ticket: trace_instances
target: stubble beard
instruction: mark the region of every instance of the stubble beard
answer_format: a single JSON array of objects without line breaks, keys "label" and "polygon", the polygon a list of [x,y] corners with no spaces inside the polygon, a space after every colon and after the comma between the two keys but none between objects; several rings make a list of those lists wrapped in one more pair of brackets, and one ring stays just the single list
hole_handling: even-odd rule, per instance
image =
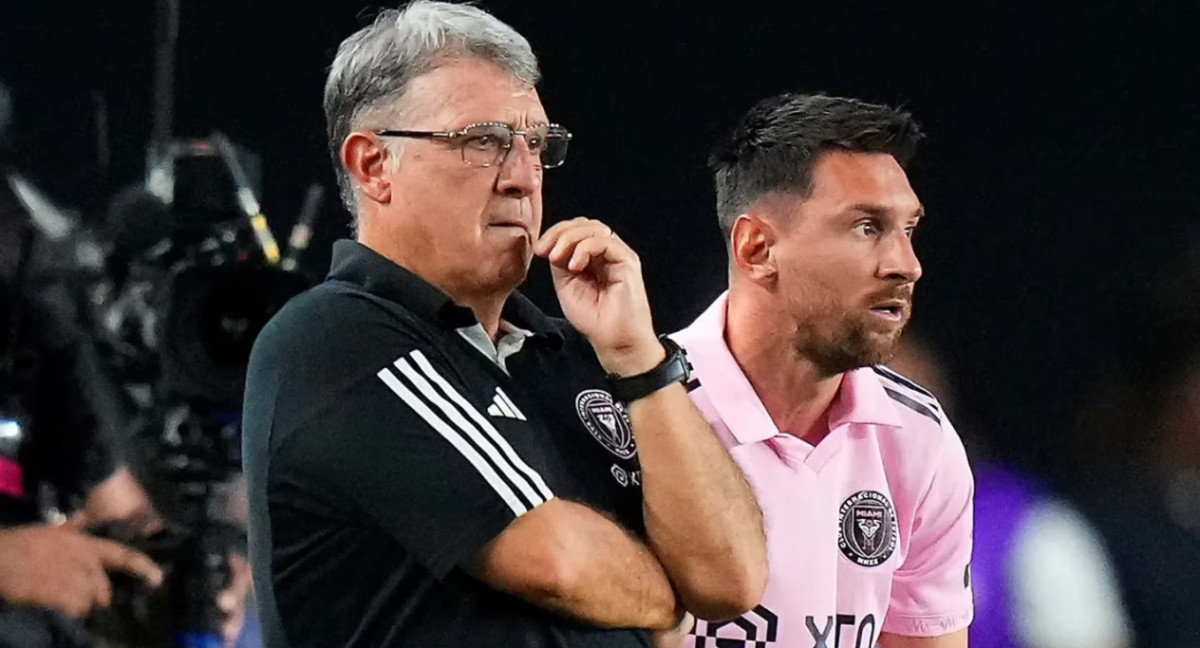
[{"label": "stubble beard", "polygon": [[871,315],[857,316],[850,313],[842,313],[800,323],[796,336],[796,349],[801,356],[809,359],[824,376],[833,376],[864,367],[883,364],[891,360],[898,350],[898,344],[907,321],[887,331],[872,327],[866,319]]}]

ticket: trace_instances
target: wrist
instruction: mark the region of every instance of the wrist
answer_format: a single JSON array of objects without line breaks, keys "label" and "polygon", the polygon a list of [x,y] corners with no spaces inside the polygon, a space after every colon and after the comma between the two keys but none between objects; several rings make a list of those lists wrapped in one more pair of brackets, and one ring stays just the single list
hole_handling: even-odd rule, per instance
[{"label": "wrist", "polygon": [[609,374],[621,377],[635,376],[652,370],[666,359],[666,350],[657,338],[652,337],[635,345],[597,351],[597,356],[603,369]]}]

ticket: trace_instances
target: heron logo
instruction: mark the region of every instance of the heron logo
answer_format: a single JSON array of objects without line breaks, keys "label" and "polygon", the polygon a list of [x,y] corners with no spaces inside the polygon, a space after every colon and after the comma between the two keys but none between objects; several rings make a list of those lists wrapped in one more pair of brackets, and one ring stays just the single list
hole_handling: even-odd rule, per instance
[{"label": "heron logo", "polygon": [[632,426],[628,416],[622,405],[614,401],[608,392],[596,389],[582,391],[577,397],[575,404],[578,415],[586,428],[597,441],[615,455],[622,459],[631,459],[636,453],[636,445],[634,440]]},{"label": "heron logo", "polygon": [[857,492],[844,501],[839,510],[839,549],[849,560],[863,567],[874,567],[882,564],[894,553],[898,535],[895,510],[888,498],[878,491],[866,490]]}]

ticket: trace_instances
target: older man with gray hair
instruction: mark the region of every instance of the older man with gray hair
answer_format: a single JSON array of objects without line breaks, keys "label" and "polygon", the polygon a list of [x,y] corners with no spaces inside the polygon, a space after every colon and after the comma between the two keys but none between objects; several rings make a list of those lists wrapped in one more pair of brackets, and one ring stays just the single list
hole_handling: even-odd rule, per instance
[{"label": "older man with gray hair", "polygon": [[[704,619],[732,618],[756,605],[765,587],[766,559],[760,511],[743,476],[686,395],[688,364],[675,344],[655,337],[637,256],[604,224],[581,217],[541,232],[543,170],[563,164],[571,134],[547,118],[537,93],[538,65],[525,38],[476,7],[420,1],[386,13],[341,44],[326,84],[325,110],[343,197],[355,216],[356,241],[338,241],[328,280],[289,303],[265,328],[252,351],[244,411],[244,451],[251,506],[251,555],[268,646],[622,647],[651,645],[651,631],[677,627],[687,610]],[[565,320],[549,318],[517,292],[535,255],[548,259]]]}]

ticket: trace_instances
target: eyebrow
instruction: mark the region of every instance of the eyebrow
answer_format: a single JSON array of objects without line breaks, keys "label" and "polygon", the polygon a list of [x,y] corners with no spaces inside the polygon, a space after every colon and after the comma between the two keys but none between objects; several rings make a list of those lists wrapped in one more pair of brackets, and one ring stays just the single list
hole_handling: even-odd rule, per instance
[{"label": "eyebrow", "polygon": [[[890,210],[874,203],[858,203],[847,208],[844,212],[862,212],[880,218],[885,218],[889,216]],[[924,205],[923,204],[918,207],[917,211],[907,217],[920,219],[926,216]]]}]

